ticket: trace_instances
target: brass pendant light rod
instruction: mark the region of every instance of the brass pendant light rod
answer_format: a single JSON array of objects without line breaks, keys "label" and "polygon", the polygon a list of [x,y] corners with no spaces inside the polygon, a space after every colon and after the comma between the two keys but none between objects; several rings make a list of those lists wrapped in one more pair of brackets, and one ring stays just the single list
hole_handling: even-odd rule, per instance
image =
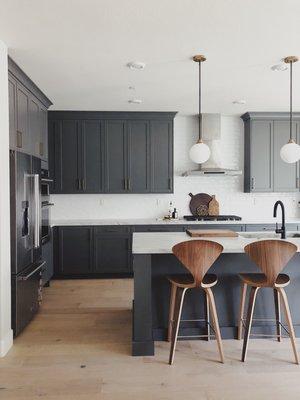
[{"label": "brass pendant light rod", "polygon": [[290,142],[289,140],[290,143],[294,142],[292,133],[293,115],[293,63],[297,62],[299,60],[298,57],[294,56],[289,56],[285,58],[284,57],[284,62],[288,64],[290,64]]},{"label": "brass pendant light rod", "polygon": [[202,62],[206,61],[206,57],[203,55],[196,55],[193,57],[193,61],[197,62],[199,65],[199,113],[198,117],[199,121],[199,138],[198,143],[202,143],[202,119],[201,104],[202,106],[201,97],[201,76],[202,78],[201,71],[201,66]]}]

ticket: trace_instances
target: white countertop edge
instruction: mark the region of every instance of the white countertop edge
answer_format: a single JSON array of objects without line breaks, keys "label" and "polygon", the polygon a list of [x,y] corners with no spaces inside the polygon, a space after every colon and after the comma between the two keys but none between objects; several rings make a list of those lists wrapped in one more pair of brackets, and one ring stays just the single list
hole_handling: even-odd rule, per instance
[{"label": "white countertop edge", "polygon": [[[266,237],[260,238],[248,238],[240,236],[233,238],[225,237],[227,238],[215,237],[192,238],[184,232],[160,232],[156,233],[150,232],[137,232],[133,234],[132,252],[134,255],[143,254],[171,254],[173,246],[178,243],[189,240],[211,240],[219,243],[224,247],[223,253],[231,253],[229,254],[237,253],[241,254],[244,253],[244,247],[248,244],[260,240],[275,240],[279,238]],[[295,244],[297,247],[297,252],[300,252],[300,238],[287,238],[285,240]]]},{"label": "white countertop edge", "polygon": [[[171,221],[167,221],[159,218],[155,219],[142,219],[136,218],[138,219],[58,219],[54,219],[50,221],[51,226],[95,226],[114,225],[118,226],[127,225],[163,225],[167,226],[178,225],[225,225],[264,224],[275,224],[276,221],[280,223],[280,219],[269,219],[263,220],[259,219],[255,220],[251,219],[243,219],[239,221],[189,221],[182,219]],[[300,219],[291,219],[293,218],[285,220],[287,224],[300,224]]]}]

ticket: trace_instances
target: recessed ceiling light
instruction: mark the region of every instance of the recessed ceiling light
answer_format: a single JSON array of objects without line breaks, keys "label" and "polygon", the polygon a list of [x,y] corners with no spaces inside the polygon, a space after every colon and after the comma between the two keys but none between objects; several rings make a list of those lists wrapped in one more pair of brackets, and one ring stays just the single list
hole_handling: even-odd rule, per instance
[{"label": "recessed ceiling light", "polygon": [[283,71],[287,70],[288,66],[286,65],[287,64],[282,63],[278,64],[271,66],[271,70],[274,71]]},{"label": "recessed ceiling light", "polygon": [[141,104],[142,102],[142,100],[140,99],[132,99],[128,100],[129,103],[134,104]]},{"label": "recessed ceiling light", "polygon": [[246,104],[246,100],[242,99],[238,99],[240,100],[235,100],[234,99],[233,104],[241,105]]},{"label": "recessed ceiling light", "polygon": [[135,70],[143,70],[145,68],[146,64],[143,62],[139,62],[135,61],[133,62],[129,62],[127,65],[130,69]]}]

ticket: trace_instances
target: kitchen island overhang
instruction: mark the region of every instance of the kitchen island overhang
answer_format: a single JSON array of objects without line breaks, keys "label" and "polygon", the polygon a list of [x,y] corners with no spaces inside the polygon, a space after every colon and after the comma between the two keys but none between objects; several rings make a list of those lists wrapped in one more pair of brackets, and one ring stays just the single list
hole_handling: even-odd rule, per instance
[{"label": "kitchen island overhang", "polygon": [[[258,239],[254,237],[245,237],[241,235],[235,238],[192,238],[183,232],[161,232],[151,233],[134,233],[132,246],[134,278],[134,290],[133,313],[132,356],[154,355],[154,341],[166,340],[167,336],[170,286],[165,276],[175,273],[183,274],[188,272],[172,253],[172,247],[177,243],[188,240],[212,240],[221,244],[224,249],[222,254],[209,271],[218,275],[218,284],[213,288],[218,312],[222,339],[237,338],[237,331],[241,284],[238,274],[242,272],[260,272],[244,252],[244,246]],[[300,295],[299,291],[300,283],[300,238],[288,238],[287,240],[297,245],[297,253],[284,270],[291,278],[291,283],[286,289],[289,299],[296,335],[300,337]],[[202,289],[194,289],[187,292],[183,312],[183,319],[199,319],[204,318],[205,310],[205,302]],[[262,319],[275,319],[273,292],[271,288],[259,292],[255,309],[255,318]],[[205,326],[200,323],[188,323],[180,328],[184,335],[204,334]],[[266,325],[256,324],[254,320],[252,332],[258,334],[274,334],[276,324],[271,322]]]}]

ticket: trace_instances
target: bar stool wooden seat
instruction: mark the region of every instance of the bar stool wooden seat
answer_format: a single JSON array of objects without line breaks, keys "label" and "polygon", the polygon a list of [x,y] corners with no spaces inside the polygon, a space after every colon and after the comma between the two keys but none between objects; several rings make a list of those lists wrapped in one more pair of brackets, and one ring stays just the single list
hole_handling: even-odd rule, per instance
[{"label": "bar stool wooden seat", "polygon": [[[216,242],[204,240],[191,240],[179,243],[172,248],[173,253],[190,273],[183,275],[170,275],[168,278],[171,284],[171,291],[169,315],[168,339],[171,340],[171,346],[169,360],[170,365],[173,363],[177,339],[181,337],[178,335],[184,299],[185,294],[187,290],[195,288],[201,288],[206,292],[207,310],[207,319],[209,322],[209,308],[212,314],[213,324],[221,360],[222,364],[224,361],[224,357],[222,343],[217,314],[213,293],[211,289],[217,282],[217,276],[214,274],[205,274],[208,270],[221,254],[223,250],[223,246]],[[200,336],[209,338],[210,335],[208,326],[208,334]]]},{"label": "bar stool wooden seat", "polygon": [[243,273],[239,274],[242,284],[242,289],[240,310],[238,330],[238,339],[242,339],[242,333],[244,320],[244,312],[247,289],[249,285],[251,287],[245,326],[244,339],[242,354],[242,361],[246,360],[248,346],[252,323],[255,303],[257,293],[260,288],[273,288],[274,295],[277,335],[276,336],[278,341],[281,341],[281,329],[280,308],[281,299],[285,312],[287,325],[296,363],[299,364],[299,360],[296,345],[295,334],[288,302],[287,296],[284,288],[290,283],[290,279],[288,275],[280,273],[297,251],[297,246],[290,242],[279,240],[262,240],[248,244],[244,250],[249,257],[262,271],[262,273]]}]

